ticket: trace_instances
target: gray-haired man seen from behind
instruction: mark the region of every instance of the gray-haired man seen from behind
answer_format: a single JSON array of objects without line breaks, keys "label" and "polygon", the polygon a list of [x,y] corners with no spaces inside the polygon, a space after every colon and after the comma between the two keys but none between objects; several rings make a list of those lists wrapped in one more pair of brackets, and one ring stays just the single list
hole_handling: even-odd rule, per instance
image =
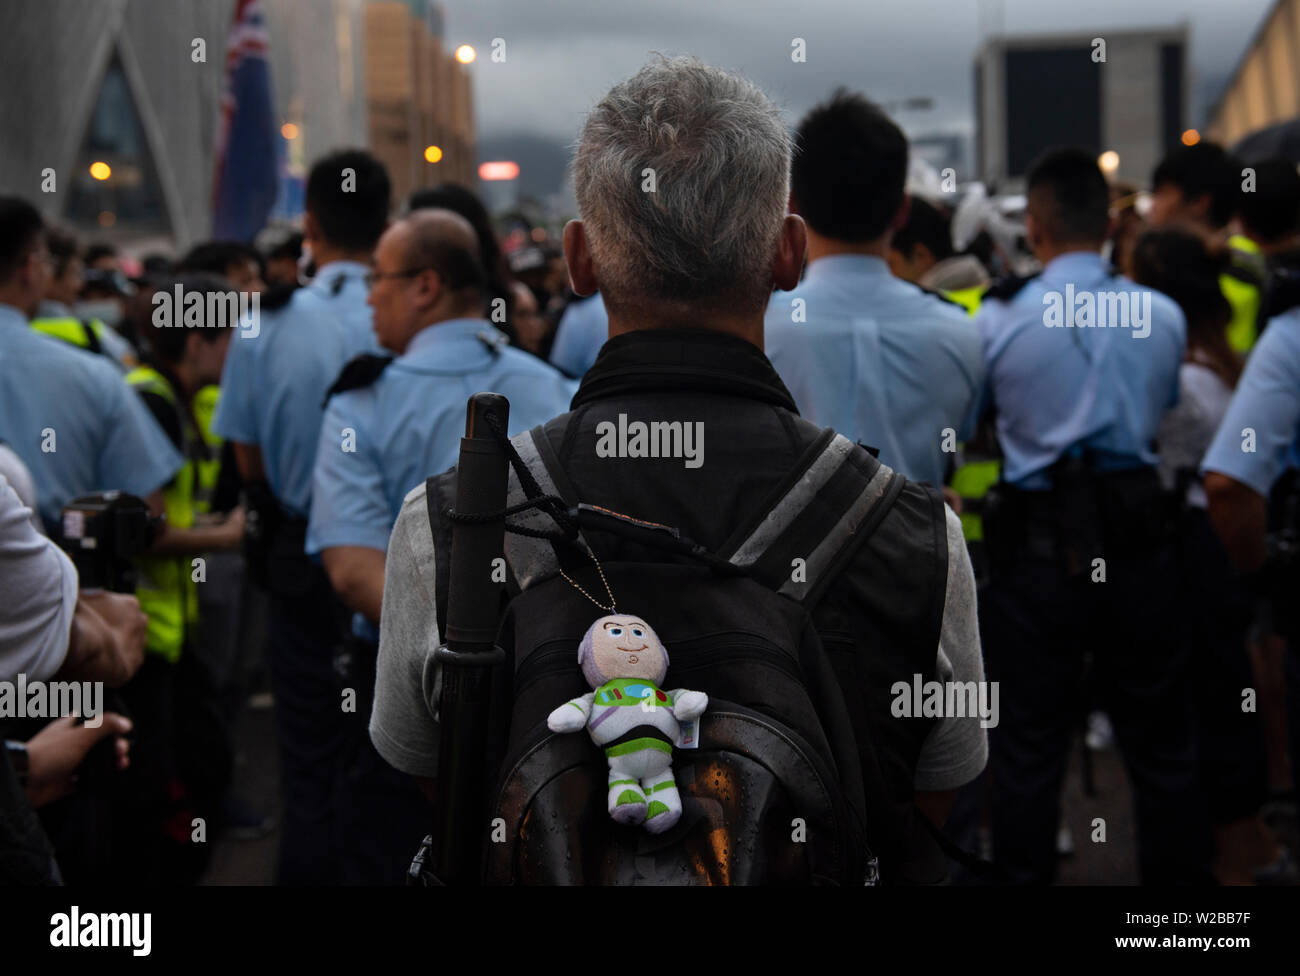
[{"label": "gray-haired man seen from behind", "polygon": [[[802,464],[824,445],[842,445],[843,462],[834,473],[888,472],[862,450],[798,418],[792,398],[763,353],[764,313],[773,288],[790,289],[797,283],[807,242],[802,218],[787,213],[791,143],[777,109],[757,87],[739,77],[687,58],[657,59],[608,92],[587,117],[573,164],[581,220],[567,225],[563,242],[572,283],[579,295],[599,291],[609,309],[610,337],[575,394],[571,412],[535,430],[531,443],[554,457],[577,499],[678,529],[713,553],[721,552],[788,491]],[[916,810],[942,825],[953,792],[984,768],[988,746],[978,718],[925,718],[891,707],[895,682],[983,680],[973,581],[959,521],[936,492],[908,482],[867,540],[833,571],[811,618],[819,635],[836,635],[862,679],[847,696],[855,734],[869,739],[886,789],[867,804],[867,838],[885,881],[933,881],[934,858],[922,867],[913,843],[925,836]],[[372,740],[385,759],[437,792],[439,727],[435,714],[437,624],[433,541],[423,486],[408,494],[389,544]],[[609,425],[658,418],[696,424],[704,438],[686,458],[641,457],[631,446],[610,457]],[[670,560],[616,535],[592,532],[586,539],[602,563]]]}]

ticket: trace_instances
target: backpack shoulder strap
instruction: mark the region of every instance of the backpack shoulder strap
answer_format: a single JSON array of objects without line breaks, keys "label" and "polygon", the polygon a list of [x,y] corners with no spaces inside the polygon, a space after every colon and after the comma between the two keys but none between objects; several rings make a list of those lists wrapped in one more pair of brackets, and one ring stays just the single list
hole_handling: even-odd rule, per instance
[{"label": "backpack shoulder strap", "polygon": [[827,429],[818,437],[777,492],[776,497],[759,520],[724,546],[720,555],[774,591],[794,599],[811,610],[842,567],[880,524],[907,481],[848,438]]},{"label": "backpack shoulder strap", "polygon": [[[450,550],[451,524],[441,514],[455,505],[455,470],[426,480],[426,503],[435,552],[435,592],[440,635],[444,632],[450,568]],[[505,555],[512,589],[522,590],[559,574],[562,564],[554,542],[507,531],[504,541]],[[558,495],[571,505],[577,504],[573,488],[559,465],[545,431],[541,425],[512,437],[511,442],[543,494]],[[555,528],[549,515],[535,508],[511,515],[511,522],[524,527],[548,530]],[[512,506],[528,500],[517,473],[511,465],[509,469],[507,505]],[[586,540],[580,535],[577,543],[591,553]]]}]

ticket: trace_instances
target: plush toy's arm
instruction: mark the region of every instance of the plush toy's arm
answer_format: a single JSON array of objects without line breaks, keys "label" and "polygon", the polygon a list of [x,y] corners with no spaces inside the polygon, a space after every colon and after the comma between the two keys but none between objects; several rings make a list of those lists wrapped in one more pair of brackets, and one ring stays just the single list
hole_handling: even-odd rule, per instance
[{"label": "plush toy's arm", "polygon": [[550,730],[557,733],[578,731],[584,728],[589,717],[594,699],[594,691],[569,701],[552,711],[548,717],[547,724]]},{"label": "plush toy's arm", "polygon": [[672,711],[675,718],[688,721],[699,717],[708,708],[708,696],[702,692],[677,689],[670,692],[674,703]]}]

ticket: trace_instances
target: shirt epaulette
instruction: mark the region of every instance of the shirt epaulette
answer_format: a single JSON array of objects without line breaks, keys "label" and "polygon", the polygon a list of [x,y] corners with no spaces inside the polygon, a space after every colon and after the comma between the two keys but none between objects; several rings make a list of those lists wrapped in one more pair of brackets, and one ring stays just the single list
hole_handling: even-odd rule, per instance
[{"label": "shirt epaulette", "polygon": [[1039,275],[1035,274],[1026,276],[1006,276],[995,281],[985,293],[985,298],[992,298],[1003,301],[1008,301],[1016,295],[1030,281]]},{"label": "shirt epaulette", "polygon": [[322,407],[326,406],[333,395],[355,389],[363,388],[374,383],[384,371],[393,361],[395,357],[372,354],[360,354],[348,362],[328,390],[322,403]]}]

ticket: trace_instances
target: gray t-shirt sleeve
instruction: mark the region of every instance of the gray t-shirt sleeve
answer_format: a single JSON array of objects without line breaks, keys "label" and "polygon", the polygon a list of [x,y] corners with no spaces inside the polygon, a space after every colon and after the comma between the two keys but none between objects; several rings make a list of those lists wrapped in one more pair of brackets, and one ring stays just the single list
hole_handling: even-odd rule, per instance
[{"label": "gray t-shirt sleeve", "polygon": [[384,759],[397,769],[414,776],[435,777],[438,768],[438,732],[433,703],[437,703],[435,651],[439,642],[435,603],[433,542],[427,515],[423,484],[407,494],[388,543],[374,704],[369,729],[373,744]]},{"label": "gray t-shirt sleeve", "polygon": [[[978,624],[975,580],[959,517],[945,505],[947,543],[949,556],[945,603],[937,660],[938,682],[984,682],[984,672]],[[948,716],[938,720],[923,744],[914,778],[914,789],[925,791],[943,791],[955,789],[974,779],[986,765],[988,753],[986,730],[979,715],[963,717]],[[985,699],[990,707],[988,723],[995,726],[997,719],[996,686],[990,685]]]}]

